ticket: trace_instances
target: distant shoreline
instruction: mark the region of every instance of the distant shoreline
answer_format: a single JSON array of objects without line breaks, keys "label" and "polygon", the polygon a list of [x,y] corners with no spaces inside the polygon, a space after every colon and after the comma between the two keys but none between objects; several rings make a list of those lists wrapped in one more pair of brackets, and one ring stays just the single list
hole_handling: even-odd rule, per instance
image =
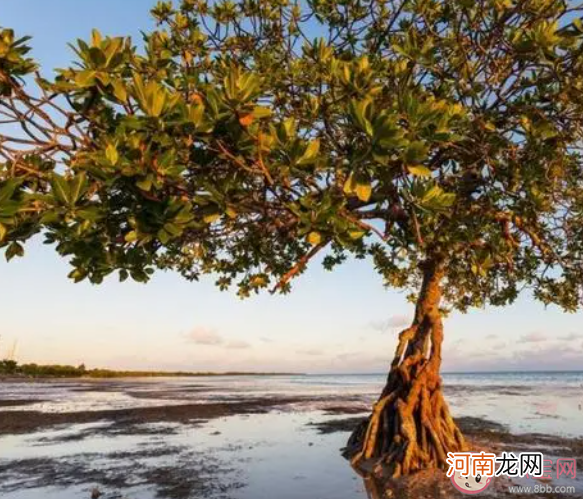
[{"label": "distant shoreline", "polygon": [[152,371],[142,370],[138,371],[128,370],[98,369],[100,368],[87,369],[83,364],[77,367],[68,365],[59,365],[19,364],[14,361],[0,361],[0,381],[13,381],[33,379],[101,379],[124,378],[152,378],[175,377],[208,377],[231,376],[279,376],[302,375],[302,373],[268,372],[247,372],[243,371],[209,372],[171,371]]},{"label": "distant shoreline", "polygon": [[168,373],[162,372],[158,373],[146,372],[129,372],[125,373],[108,373],[105,375],[96,375],[88,374],[75,376],[63,375],[8,375],[0,374],[0,382],[26,380],[39,380],[43,379],[47,380],[86,379],[84,380],[95,379],[136,378],[154,378],[199,377],[229,377],[252,376],[262,377],[283,376],[304,376],[304,373],[278,373],[244,372],[211,372],[207,373],[203,372],[199,373],[195,372],[191,373]]}]

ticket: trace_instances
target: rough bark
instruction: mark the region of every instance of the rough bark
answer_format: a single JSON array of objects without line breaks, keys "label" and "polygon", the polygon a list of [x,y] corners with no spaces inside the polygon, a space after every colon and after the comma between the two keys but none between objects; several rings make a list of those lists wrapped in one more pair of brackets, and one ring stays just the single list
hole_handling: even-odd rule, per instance
[{"label": "rough bark", "polygon": [[429,260],[423,265],[424,278],[416,306],[415,316],[412,325],[400,333],[398,344],[385,387],[368,420],[354,431],[347,444],[347,453],[353,465],[358,466],[367,461],[382,464],[385,471],[394,478],[428,468],[445,468],[447,452],[457,452],[465,448],[463,436],[453,421],[442,393],[440,373],[443,326],[439,307],[441,296],[442,267],[439,261]]}]

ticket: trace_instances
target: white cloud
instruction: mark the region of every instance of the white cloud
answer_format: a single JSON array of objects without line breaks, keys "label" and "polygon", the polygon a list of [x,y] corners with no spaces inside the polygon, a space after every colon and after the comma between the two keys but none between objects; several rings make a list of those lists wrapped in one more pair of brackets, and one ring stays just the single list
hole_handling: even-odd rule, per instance
[{"label": "white cloud", "polygon": [[224,339],[213,329],[208,328],[198,326],[200,327],[196,327],[188,333],[185,334],[185,339],[189,342],[201,345],[219,345],[224,343]]},{"label": "white cloud", "polygon": [[541,332],[537,332],[535,331],[522,336],[519,341],[530,343],[537,343],[547,341],[548,338],[542,333]]},{"label": "white cloud", "polygon": [[374,322],[370,324],[371,328],[378,331],[383,332],[390,330],[407,327],[411,323],[411,319],[405,315],[394,315],[387,319],[388,320]]}]

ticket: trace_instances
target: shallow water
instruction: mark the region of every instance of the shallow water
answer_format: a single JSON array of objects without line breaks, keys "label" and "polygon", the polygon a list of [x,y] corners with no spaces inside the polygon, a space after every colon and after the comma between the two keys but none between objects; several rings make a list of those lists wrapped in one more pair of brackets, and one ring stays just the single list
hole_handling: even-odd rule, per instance
[{"label": "shallow water", "polygon": [[[62,427],[30,434],[0,437],[0,470],[5,466],[6,473],[0,475],[0,494],[3,499],[73,499],[89,497],[92,486],[97,486],[107,494],[102,499],[153,499],[157,497],[227,499],[298,499],[363,499],[367,497],[363,483],[338,453],[348,437],[346,433],[319,434],[310,424],[333,418],[324,410],[339,407],[367,410],[378,394],[385,379],[379,375],[340,376],[222,377],[112,380],[36,383],[0,383],[0,400],[34,400],[31,405],[1,408],[0,412],[26,410],[53,412],[87,411],[223,401],[232,402],[263,397],[298,397],[306,400],[265,414],[240,415],[189,424],[159,423],[135,427],[135,433],[109,432],[110,421]],[[559,435],[581,436],[583,415],[579,404],[583,403],[583,374],[458,374],[444,375],[446,394],[454,416],[477,416],[505,424],[514,432],[538,432]],[[18,462],[17,468],[5,465]]]},{"label": "shallow water", "polygon": [[[320,409],[340,404],[359,407],[365,410],[374,402],[383,385],[385,375],[297,375],[293,376],[267,376],[215,377],[80,381],[69,383],[0,383],[0,400],[12,399],[21,400],[32,399],[42,401],[25,407],[29,410],[48,412],[91,411],[214,401],[238,401],[255,397],[282,397],[297,396],[320,400],[310,408]],[[447,399],[454,415],[483,417],[507,425],[513,433],[537,432],[569,436],[583,436],[583,373],[496,373],[444,374],[443,378]],[[7,407],[0,410],[22,410],[22,407]],[[303,406],[304,410],[311,407],[308,399]]]},{"label": "shallow water", "polygon": [[[323,418],[323,414],[317,412],[295,413],[271,412],[271,413],[229,417],[211,421],[195,428],[179,425],[177,433],[161,437],[128,436],[102,437],[97,433],[80,441],[62,442],[62,438],[90,430],[96,430],[107,424],[76,425],[63,430],[41,432],[31,435],[6,437],[0,440],[2,460],[57,459],[66,470],[65,463],[77,463],[82,468],[98,467],[109,475],[109,479],[128,472],[127,461],[135,469],[156,471],[171,466],[188,466],[194,474],[201,474],[205,480],[217,480],[224,490],[206,492],[204,497],[228,497],[234,499],[296,499],[301,496],[325,499],[366,499],[363,483],[341,456],[339,450],[345,442],[346,434],[341,433],[321,435],[308,425]],[[22,470],[22,474],[0,484],[4,499],[35,499],[39,497],[70,499],[88,496],[91,485],[70,484],[63,488],[35,487],[35,479]],[[159,488],[144,486],[143,482],[148,476],[138,476],[135,486],[129,485],[123,488],[123,498],[152,499],[160,493]],[[210,456],[212,470],[220,469],[219,476],[208,472],[206,465],[196,462],[201,456]],[[155,456],[158,449],[173,450],[169,455]],[[199,457],[191,459],[194,450]]]}]

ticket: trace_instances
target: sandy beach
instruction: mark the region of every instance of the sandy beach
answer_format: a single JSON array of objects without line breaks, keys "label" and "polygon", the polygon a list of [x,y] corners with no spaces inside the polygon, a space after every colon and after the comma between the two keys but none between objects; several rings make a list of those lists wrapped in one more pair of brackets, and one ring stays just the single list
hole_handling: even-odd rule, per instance
[{"label": "sandy beach", "polygon": [[[256,377],[186,379],[182,378],[110,380],[56,380],[39,382],[5,381],[0,384],[0,492],[5,499],[59,499],[88,498],[98,490],[103,499],[197,498],[252,499],[286,498],[343,499],[402,497],[460,497],[442,472],[419,474],[414,480],[386,485],[356,473],[340,453],[352,428],[365,416],[381,377],[289,377],[282,378]],[[583,458],[583,445],[567,408],[579,409],[577,400],[572,396],[566,408],[553,405],[542,407],[538,399],[546,394],[541,385],[497,384],[476,378],[446,378],[446,392],[458,421],[474,448],[491,452],[537,450],[549,456]],[[509,491],[510,481],[499,478],[482,497],[522,497]],[[563,479],[553,482],[553,486],[575,487],[568,497],[583,497],[583,485],[579,480]],[[513,421],[499,421],[509,412],[522,416]],[[562,391],[578,389],[563,380]],[[520,479],[515,484],[529,485],[529,479]],[[471,384],[481,387],[470,391]],[[554,497],[546,492],[540,497]]]}]

